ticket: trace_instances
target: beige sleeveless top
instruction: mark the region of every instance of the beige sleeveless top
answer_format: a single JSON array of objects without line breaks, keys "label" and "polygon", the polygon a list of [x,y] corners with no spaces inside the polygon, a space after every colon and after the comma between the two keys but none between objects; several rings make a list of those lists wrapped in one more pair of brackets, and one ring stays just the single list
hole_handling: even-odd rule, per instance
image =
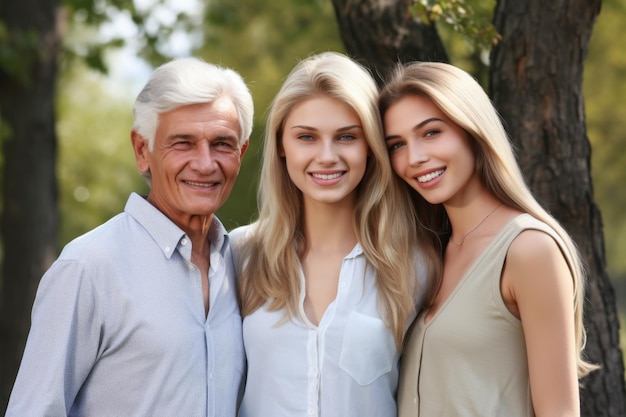
[{"label": "beige sleeveless top", "polygon": [[525,343],[520,321],[508,311],[502,299],[500,289],[500,276],[509,246],[518,234],[526,229],[538,229],[552,236],[563,249],[562,240],[550,227],[527,214],[522,214],[511,220],[493,240],[469,269],[451,294],[428,324],[424,324],[424,314],[418,317],[408,340],[401,363],[398,403],[399,417],[444,417],[467,416],[485,417],[489,416],[524,417],[534,416],[531,399]]}]

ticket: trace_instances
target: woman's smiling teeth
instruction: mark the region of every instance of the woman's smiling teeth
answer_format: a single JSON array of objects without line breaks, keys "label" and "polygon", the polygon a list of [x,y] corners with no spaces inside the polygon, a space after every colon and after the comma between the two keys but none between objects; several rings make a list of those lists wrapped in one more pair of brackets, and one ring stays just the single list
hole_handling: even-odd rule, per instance
[{"label": "woman's smiling teeth", "polygon": [[344,172],[339,172],[331,174],[311,173],[311,174],[313,177],[318,179],[325,180],[329,180],[337,178],[344,174],[342,173]]},{"label": "woman's smiling teeth", "polygon": [[424,175],[420,176],[417,177],[417,181],[420,183],[424,183],[430,181],[439,176],[445,171],[444,169],[440,169]]}]

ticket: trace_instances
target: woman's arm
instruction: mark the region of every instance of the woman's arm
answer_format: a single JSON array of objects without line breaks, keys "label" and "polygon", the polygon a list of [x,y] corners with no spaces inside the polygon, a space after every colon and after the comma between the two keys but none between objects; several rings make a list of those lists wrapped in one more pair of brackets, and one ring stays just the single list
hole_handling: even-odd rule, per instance
[{"label": "woman's arm", "polygon": [[578,383],[576,367],[576,346],[574,332],[573,289],[573,280],[567,264],[556,241],[546,233],[536,230],[526,230],[519,235],[510,246],[502,278],[502,293],[511,311],[521,319],[527,348],[531,393],[536,416],[565,417],[578,417],[580,413]]}]

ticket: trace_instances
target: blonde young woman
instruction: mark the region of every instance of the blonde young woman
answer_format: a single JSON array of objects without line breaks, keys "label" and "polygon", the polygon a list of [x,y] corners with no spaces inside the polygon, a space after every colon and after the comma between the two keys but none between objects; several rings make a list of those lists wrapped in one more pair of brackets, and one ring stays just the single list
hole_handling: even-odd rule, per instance
[{"label": "blonde young woman", "polygon": [[397,69],[381,93],[379,104],[384,123],[386,141],[394,171],[415,190],[414,203],[416,214],[426,228],[432,231],[434,248],[442,252],[443,273],[435,296],[417,320],[404,352],[398,400],[400,416],[508,416],[579,416],[578,379],[594,368],[580,357],[585,335],[582,323],[584,276],[577,250],[566,232],[536,201],[525,184],[499,117],[480,85],[464,71],[444,63],[414,63]]},{"label": "blonde young woman", "polygon": [[248,363],[247,381],[240,413],[242,417],[292,416],[395,417],[399,354],[406,328],[419,308],[426,286],[429,257],[417,251],[419,235],[407,195],[393,174],[383,140],[375,83],[365,69],[344,55],[328,52],[305,59],[294,68],[273,101],[268,118],[259,193],[260,214],[256,223],[231,232],[239,265],[239,289],[244,320],[244,342]]}]

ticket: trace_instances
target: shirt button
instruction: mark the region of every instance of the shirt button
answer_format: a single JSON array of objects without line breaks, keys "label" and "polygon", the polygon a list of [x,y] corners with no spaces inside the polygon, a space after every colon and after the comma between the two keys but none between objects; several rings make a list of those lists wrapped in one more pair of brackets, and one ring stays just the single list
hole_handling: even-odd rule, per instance
[{"label": "shirt button", "polygon": [[170,248],[169,246],[168,246],[164,248],[165,252],[169,253],[171,249]]},{"label": "shirt button", "polygon": [[182,245],[186,245],[188,242],[189,241],[185,238],[184,237],[181,241],[181,242]]},{"label": "shirt button", "polygon": [[311,415],[313,415],[315,412],[315,410],[311,408],[311,409],[308,410],[308,414]]}]

